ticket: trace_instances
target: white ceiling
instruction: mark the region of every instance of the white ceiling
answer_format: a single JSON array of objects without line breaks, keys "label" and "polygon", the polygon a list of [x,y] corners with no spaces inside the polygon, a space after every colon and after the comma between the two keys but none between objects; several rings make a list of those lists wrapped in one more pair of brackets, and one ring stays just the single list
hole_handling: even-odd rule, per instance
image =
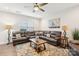
[{"label": "white ceiling", "polygon": [[[79,4],[75,3],[49,3],[43,7],[45,10],[45,12],[38,11],[34,13],[33,10],[33,3],[0,3],[0,10],[2,11],[11,12],[12,13],[21,14],[34,17],[47,17],[59,12],[60,12],[69,8],[75,7],[75,6],[79,5]],[[24,6],[25,6],[25,7],[24,8]]]}]

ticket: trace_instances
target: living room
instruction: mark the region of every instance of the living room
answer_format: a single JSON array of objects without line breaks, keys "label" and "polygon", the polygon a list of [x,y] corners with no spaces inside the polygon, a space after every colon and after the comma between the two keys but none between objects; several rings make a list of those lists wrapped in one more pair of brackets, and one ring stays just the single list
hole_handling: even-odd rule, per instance
[{"label": "living room", "polygon": [[[79,47],[79,43],[78,39],[79,37],[78,35],[77,41],[77,43],[74,39],[72,34],[75,29],[79,30],[79,19],[78,21],[79,17],[79,3],[0,3],[0,38],[1,36],[0,43],[0,55],[5,56],[78,56],[79,54],[79,49],[78,51]],[[35,39],[37,40],[36,42],[34,41]],[[5,49],[9,49],[8,51]],[[36,8],[37,6],[37,10]],[[79,35],[79,32],[78,33]]]}]

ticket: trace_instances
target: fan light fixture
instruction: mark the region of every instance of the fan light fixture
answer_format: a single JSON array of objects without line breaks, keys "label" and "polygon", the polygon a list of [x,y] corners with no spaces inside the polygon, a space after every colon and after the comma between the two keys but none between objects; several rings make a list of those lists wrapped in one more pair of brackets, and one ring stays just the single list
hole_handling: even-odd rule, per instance
[{"label": "fan light fixture", "polygon": [[38,7],[34,7],[34,10],[37,11],[40,9]]}]

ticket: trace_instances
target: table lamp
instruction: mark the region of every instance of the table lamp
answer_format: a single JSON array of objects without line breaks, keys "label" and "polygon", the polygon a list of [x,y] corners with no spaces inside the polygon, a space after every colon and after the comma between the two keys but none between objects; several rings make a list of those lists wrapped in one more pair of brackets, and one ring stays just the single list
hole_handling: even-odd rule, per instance
[{"label": "table lamp", "polygon": [[14,27],[11,25],[5,25],[5,29],[8,30],[8,45],[10,42],[10,37],[11,29]]}]

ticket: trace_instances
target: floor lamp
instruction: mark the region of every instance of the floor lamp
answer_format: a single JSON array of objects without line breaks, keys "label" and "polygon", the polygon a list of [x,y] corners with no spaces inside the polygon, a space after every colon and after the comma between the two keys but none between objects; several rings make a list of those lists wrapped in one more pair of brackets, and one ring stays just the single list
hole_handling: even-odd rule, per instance
[{"label": "floor lamp", "polygon": [[66,32],[68,28],[67,25],[63,25],[65,26],[62,26],[62,28],[64,32],[63,33],[64,37],[66,37],[67,33],[68,32]]},{"label": "floor lamp", "polygon": [[8,45],[10,42],[10,35],[12,27],[12,25],[5,25],[5,28],[8,32]]}]

